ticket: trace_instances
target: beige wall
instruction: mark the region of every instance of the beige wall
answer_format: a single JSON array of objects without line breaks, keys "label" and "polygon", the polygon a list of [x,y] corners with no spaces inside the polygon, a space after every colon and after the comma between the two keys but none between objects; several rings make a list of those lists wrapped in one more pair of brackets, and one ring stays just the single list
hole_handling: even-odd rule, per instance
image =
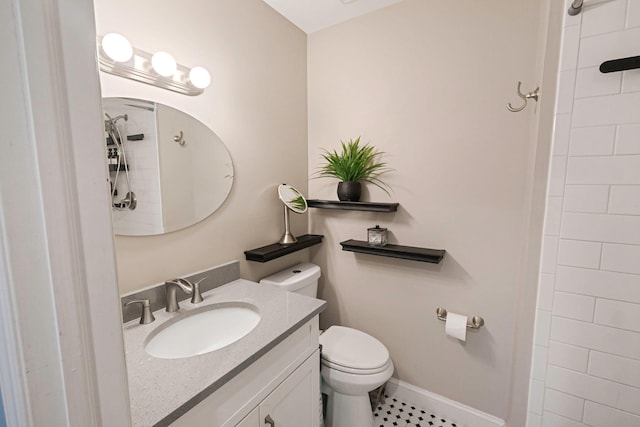
[{"label": "beige wall", "polygon": [[[380,148],[395,171],[386,178],[395,191],[390,198],[374,187],[365,200],[400,202],[400,210],[394,214],[312,210],[311,232],[325,234],[327,240],[313,259],[324,268],[320,291],[330,305],[322,320],[324,327],[338,323],[371,332],[388,346],[396,368],[394,377],[502,418],[508,417],[518,303],[525,281],[535,150],[532,128],[537,120],[535,104],[517,115],[506,110],[506,102],[518,103],[515,92],[517,80],[523,81],[523,90],[530,91],[540,84],[536,61],[542,1],[506,0],[445,2],[441,1],[406,0],[394,6],[308,36],[309,167],[312,172],[319,164],[321,148],[335,148],[338,141],[359,136]],[[446,249],[448,254],[440,266],[341,252],[339,242],[351,238],[366,239],[366,228],[377,224],[390,228],[392,243]],[[443,324],[434,315],[437,306],[459,313],[484,316],[486,327],[470,333],[465,344],[445,336]],[[335,198],[336,181],[321,178],[310,182],[310,197],[324,199]]]},{"label": "beige wall", "polygon": [[[178,62],[187,66],[202,65],[212,73],[212,84],[202,96],[189,97],[100,72],[103,95],[141,98],[159,102],[186,112],[210,127],[227,145],[234,163],[235,180],[229,197],[220,209],[199,224],[181,231],[153,237],[116,237],[120,292],[124,293],[184,274],[237,259],[241,260],[241,275],[249,279],[256,279],[309,257],[307,250],[267,264],[245,262],[243,251],[277,241],[283,232],[282,208],[276,193],[277,185],[284,182],[297,186],[303,193],[307,193],[306,35],[260,0],[223,0],[153,1],[95,0],[97,33],[119,32],[127,36],[135,47],[151,52],[162,50],[172,53]],[[293,231],[300,234],[307,230],[307,215],[292,215]]]}]

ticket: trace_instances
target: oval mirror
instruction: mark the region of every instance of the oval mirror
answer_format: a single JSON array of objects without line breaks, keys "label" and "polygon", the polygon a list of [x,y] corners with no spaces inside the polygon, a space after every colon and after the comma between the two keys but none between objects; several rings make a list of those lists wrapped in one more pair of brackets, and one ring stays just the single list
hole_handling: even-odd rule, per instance
[{"label": "oval mirror", "polygon": [[278,194],[281,201],[290,209],[296,213],[300,214],[306,212],[308,207],[306,200],[300,192],[295,188],[287,184],[281,184],[278,188]]},{"label": "oval mirror", "polygon": [[220,138],[204,124],[187,114],[162,104],[144,100],[127,98],[103,98],[103,104],[112,204],[114,230],[116,234],[141,236],[162,234],[186,228],[208,217],[224,203],[231,189],[233,180],[233,166],[228,150]]}]

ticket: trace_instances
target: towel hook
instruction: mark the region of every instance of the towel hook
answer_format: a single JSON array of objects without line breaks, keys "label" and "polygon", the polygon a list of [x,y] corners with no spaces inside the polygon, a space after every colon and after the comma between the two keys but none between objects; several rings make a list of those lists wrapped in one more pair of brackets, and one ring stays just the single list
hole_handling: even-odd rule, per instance
[{"label": "towel hook", "polygon": [[174,136],[173,140],[179,144],[179,145],[184,146],[186,142],[183,137],[184,136],[182,130],[178,131],[180,132],[179,135]]},{"label": "towel hook", "polygon": [[523,110],[527,105],[528,99],[534,99],[537,103],[539,96],[539,86],[534,91],[524,94],[521,91],[521,81],[518,81],[517,90],[517,95],[525,101],[521,107],[513,107],[511,103],[507,103],[507,109],[512,112],[519,112]]}]

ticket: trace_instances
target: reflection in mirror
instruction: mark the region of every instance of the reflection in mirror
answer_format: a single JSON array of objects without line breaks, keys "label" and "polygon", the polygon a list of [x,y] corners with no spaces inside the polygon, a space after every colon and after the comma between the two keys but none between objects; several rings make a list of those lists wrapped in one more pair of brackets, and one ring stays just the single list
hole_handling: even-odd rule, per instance
[{"label": "reflection in mirror", "polygon": [[138,99],[120,98],[104,98],[105,131],[111,188],[114,232],[121,235],[157,235],[186,228],[208,217],[223,204],[231,189],[233,178],[233,165],[227,149],[221,139],[205,125],[194,118],[180,111],[162,104]]},{"label": "reflection in mirror", "polygon": [[282,244],[291,244],[297,241],[290,231],[290,225],[289,210],[299,214],[306,212],[308,207],[306,200],[297,189],[287,184],[281,184],[278,188],[278,194],[280,199],[284,204],[284,216],[285,230],[283,235],[279,242]]}]

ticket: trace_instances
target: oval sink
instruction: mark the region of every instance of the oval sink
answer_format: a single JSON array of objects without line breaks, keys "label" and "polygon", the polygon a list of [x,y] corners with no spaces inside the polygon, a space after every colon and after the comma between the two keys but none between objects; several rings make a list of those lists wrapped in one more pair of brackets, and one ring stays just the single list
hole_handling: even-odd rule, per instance
[{"label": "oval sink", "polygon": [[189,357],[207,353],[224,347],[238,340],[246,335],[258,325],[260,318],[256,308],[248,304],[235,304],[233,305],[215,305],[179,320],[151,336],[145,347],[145,351],[150,355],[158,358],[171,359]]}]

